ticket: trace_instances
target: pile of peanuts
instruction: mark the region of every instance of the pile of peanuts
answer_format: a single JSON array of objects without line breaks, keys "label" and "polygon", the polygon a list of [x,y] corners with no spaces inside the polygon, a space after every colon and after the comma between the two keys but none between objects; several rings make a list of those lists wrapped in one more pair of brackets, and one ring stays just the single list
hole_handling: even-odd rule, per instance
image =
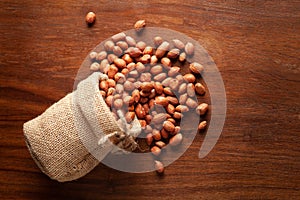
[{"label": "pile of peanuts", "polygon": [[[135,39],[122,32],[110,37],[112,38],[104,43],[104,50],[100,52],[91,52],[90,57],[91,61],[90,70],[95,71],[100,71],[108,76],[108,80],[100,80],[99,84],[100,92],[108,106],[117,120],[120,120],[117,111],[122,110],[127,122],[130,123],[136,116],[140,123],[146,142],[156,159],[155,165],[158,172],[163,172],[163,165],[158,159],[162,149],[168,144],[175,146],[180,144],[183,138],[180,126],[180,122],[185,112],[194,111],[202,116],[205,115],[208,109],[208,104],[204,103],[198,103],[197,99],[197,95],[204,95],[206,91],[205,87],[200,83],[196,81],[196,77],[199,77],[205,68],[199,63],[195,62],[189,64],[189,73],[183,74],[180,73],[182,67],[188,57],[192,57],[195,52],[195,48],[193,44],[188,41],[185,45],[182,41],[175,39],[169,42],[164,40],[158,36],[153,39],[153,47],[143,41],[136,42]],[[204,120],[199,123],[198,130],[204,130],[208,123]]]}]

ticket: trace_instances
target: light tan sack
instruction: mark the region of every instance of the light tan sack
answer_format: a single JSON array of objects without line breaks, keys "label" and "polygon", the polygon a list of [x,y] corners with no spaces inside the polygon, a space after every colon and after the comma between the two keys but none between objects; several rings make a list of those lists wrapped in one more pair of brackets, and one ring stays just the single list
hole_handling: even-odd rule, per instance
[{"label": "light tan sack", "polygon": [[77,88],[74,92],[67,95],[62,99],[50,107],[41,115],[32,120],[25,123],[24,128],[25,141],[33,158],[41,170],[51,178],[61,182],[75,180],[87,174],[112,150],[117,151],[124,147],[132,151],[136,148],[136,143],[133,143],[129,135],[137,136],[140,131],[140,125],[135,122],[135,129],[127,135],[120,127],[104,101],[99,91],[99,79],[105,79],[108,77],[100,72],[95,72],[86,79],[80,82]]}]

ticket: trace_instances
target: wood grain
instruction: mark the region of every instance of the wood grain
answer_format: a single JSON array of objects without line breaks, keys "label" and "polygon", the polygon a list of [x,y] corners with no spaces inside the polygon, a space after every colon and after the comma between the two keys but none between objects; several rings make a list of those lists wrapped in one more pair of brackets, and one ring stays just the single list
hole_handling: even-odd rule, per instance
[{"label": "wood grain", "polygon": [[[145,3],[133,1],[39,1],[2,0],[0,4],[0,66],[0,131],[0,199],[179,199],[299,199],[300,193],[300,90],[300,32],[300,2],[296,0],[286,1],[277,0],[273,1],[223,1],[219,0],[209,1],[149,1]],[[214,59],[223,77],[227,96],[227,115],[222,135],[212,152],[202,160],[197,158],[203,135],[197,135],[191,147],[175,162],[166,169],[165,176],[159,177],[154,173],[133,174],[116,171],[101,164],[84,178],[68,183],[59,183],[51,180],[41,173],[31,158],[24,142],[22,127],[24,122],[35,117],[72,90],[77,71],[87,54],[100,42],[120,31],[131,29],[137,19],[146,19],[149,26],[155,26],[169,28],[183,33],[198,41]],[[86,25],[84,19],[86,12],[93,10],[97,15],[96,24],[89,29]]]}]

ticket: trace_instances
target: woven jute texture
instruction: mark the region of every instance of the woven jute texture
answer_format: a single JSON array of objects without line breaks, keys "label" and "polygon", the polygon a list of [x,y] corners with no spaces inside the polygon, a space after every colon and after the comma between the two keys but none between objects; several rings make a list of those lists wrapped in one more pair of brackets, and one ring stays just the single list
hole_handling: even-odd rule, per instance
[{"label": "woven jute texture", "polygon": [[44,113],[32,120],[25,123],[24,128],[25,141],[34,160],[41,170],[51,178],[61,182],[75,180],[89,173],[114,147],[113,143],[118,143],[118,137],[112,137],[102,145],[98,145],[98,141],[106,135],[116,132],[122,132],[102,97],[99,91],[99,79],[106,76],[98,72],[93,74],[79,83],[77,89],[60,100],[47,109]]}]

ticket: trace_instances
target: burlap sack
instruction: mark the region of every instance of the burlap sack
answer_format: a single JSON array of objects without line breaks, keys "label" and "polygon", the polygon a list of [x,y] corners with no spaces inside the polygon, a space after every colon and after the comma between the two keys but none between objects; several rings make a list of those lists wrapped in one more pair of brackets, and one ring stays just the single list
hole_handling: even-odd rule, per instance
[{"label": "burlap sack", "polygon": [[107,77],[99,72],[95,72],[86,79],[80,82],[76,90],[72,93],[67,95],[62,99],[50,107],[41,115],[32,120],[25,123],[24,128],[25,141],[34,160],[41,170],[51,178],[61,182],[75,180],[87,174],[115,147],[114,144],[120,147],[124,144],[128,145],[131,141],[126,141],[127,137],[123,137],[125,133],[121,130],[106,104],[99,91],[99,79]]}]

